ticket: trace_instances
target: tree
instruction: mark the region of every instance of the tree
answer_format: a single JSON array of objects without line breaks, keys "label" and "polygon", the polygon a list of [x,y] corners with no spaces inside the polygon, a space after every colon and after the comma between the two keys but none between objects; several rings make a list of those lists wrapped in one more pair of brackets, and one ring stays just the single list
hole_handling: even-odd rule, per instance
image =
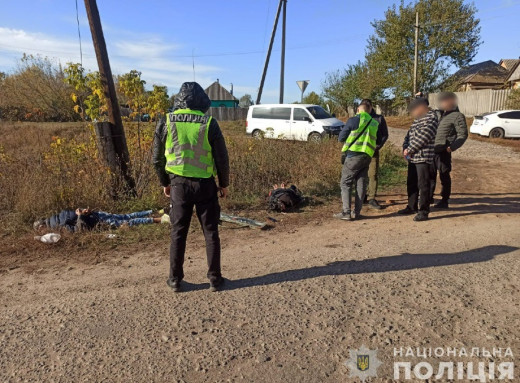
[{"label": "tree", "polygon": [[244,94],[239,100],[239,107],[243,108],[247,108],[252,105],[254,105],[254,103],[251,95],[249,94]]},{"label": "tree", "polygon": [[324,106],[325,104],[324,99],[319,95],[315,92],[313,91],[303,98],[303,104],[310,104]]},{"label": "tree", "polygon": [[73,103],[70,97],[70,86],[63,82],[65,75],[62,67],[46,57],[29,55],[24,54],[13,74],[3,77],[1,82],[0,107],[5,118],[16,120],[47,121],[74,121],[80,117],[73,111]]},{"label": "tree", "polygon": [[131,108],[130,119],[134,119],[136,116],[140,117],[143,111],[142,108],[146,107],[146,99],[144,86],[147,82],[141,79],[141,72],[132,69],[130,72],[117,77],[118,90],[123,99],[118,101]]},{"label": "tree", "polygon": [[378,78],[376,93],[388,92],[394,96],[397,104],[403,103],[405,98],[411,96],[413,92],[414,36],[415,12],[419,12],[420,26],[418,44],[418,89],[429,92],[436,90],[446,80],[452,67],[462,67],[468,65],[476,55],[481,42],[479,20],[476,16],[476,7],[472,4],[465,4],[463,0],[419,0],[409,5],[402,0],[399,6],[394,5],[387,10],[384,19],[371,22],[375,32],[369,37],[366,57],[367,65],[372,75]]},{"label": "tree", "polygon": [[166,86],[153,85],[153,90],[148,94],[147,105],[147,110],[153,120],[158,114],[162,115],[166,114],[170,104],[170,100],[169,100]]},{"label": "tree", "polygon": [[74,88],[70,95],[75,104],[74,109],[76,113],[80,114],[83,119],[98,120],[102,120],[106,118],[107,106],[104,91],[98,71],[85,73],[85,69],[78,63],[68,63],[64,70],[65,76],[64,81]]},{"label": "tree", "polygon": [[359,62],[353,65],[348,65],[346,69],[342,70],[338,70],[334,72],[325,74],[327,75],[322,85],[324,96],[333,103],[339,106],[343,111],[348,112],[348,107],[354,107],[359,100],[364,97],[369,97],[364,93],[363,84],[366,80],[365,75],[367,71],[365,64]]},{"label": "tree", "polygon": [[515,109],[520,109],[520,88],[515,88],[517,89],[512,90],[508,98],[507,105],[508,108]]}]

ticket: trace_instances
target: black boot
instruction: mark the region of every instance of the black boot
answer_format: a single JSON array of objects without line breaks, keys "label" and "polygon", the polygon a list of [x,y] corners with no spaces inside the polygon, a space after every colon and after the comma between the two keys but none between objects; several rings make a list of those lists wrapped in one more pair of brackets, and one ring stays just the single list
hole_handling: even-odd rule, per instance
[{"label": "black boot", "polygon": [[408,205],[407,207],[398,211],[397,214],[402,215],[409,215],[416,214],[417,212],[417,210],[411,209]]},{"label": "black boot", "polygon": [[210,282],[210,291],[212,292],[216,292],[221,290],[225,280],[224,279],[223,277],[217,277],[219,278],[211,279]]},{"label": "black boot", "polygon": [[423,212],[421,211],[414,217],[414,221],[419,222],[425,221],[428,220],[428,213]]},{"label": "black boot", "polygon": [[381,210],[382,208],[379,204],[377,200],[375,199],[373,199],[368,202],[368,204],[370,209]]},{"label": "black boot", "polygon": [[449,204],[448,200],[444,200],[444,199],[434,205],[434,208],[441,209],[447,209],[449,208]]},{"label": "black boot", "polygon": [[181,280],[179,279],[173,279],[169,278],[167,281],[167,285],[175,292],[180,292],[181,290]]}]

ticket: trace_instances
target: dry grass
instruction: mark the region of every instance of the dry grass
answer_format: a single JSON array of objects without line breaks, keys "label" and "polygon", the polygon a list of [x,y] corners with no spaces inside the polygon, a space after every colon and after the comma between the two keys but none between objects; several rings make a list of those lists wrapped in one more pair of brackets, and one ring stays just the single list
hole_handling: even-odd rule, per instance
[{"label": "dry grass", "polygon": [[[21,252],[28,254],[36,247],[32,238],[32,223],[35,219],[53,214],[63,209],[81,206],[113,212],[126,212],[144,209],[159,209],[167,204],[150,162],[154,124],[141,124],[140,135],[135,124],[126,124],[127,139],[132,161],[132,168],[138,184],[138,198],[111,199],[109,187],[112,176],[98,159],[96,146],[91,126],[79,123],[0,123],[0,189],[2,193],[0,204],[0,238],[2,243],[13,243],[12,239],[17,238],[18,245],[3,246],[4,252],[13,254]],[[265,209],[265,200],[272,184],[284,182],[296,184],[311,200],[326,201],[339,195],[340,159],[340,144],[335,140],[324,140],[321,144],[276,140],[254,140],[245,136],[245,121],[220,123],[227,140],[232,168],[230,198],[222,202],[225,210],[240,210],[244,212]],[[86,249],[101,253],[122,245],[131,245],[167,239],[167,226],[154,225],[131,230],[127,233],[120,233],[117,240],[109,240],[101,233],[68,236],[59,247],[67,253]],[[402,184],[404,163],[395,148],[388,146],[382,154],[382,185]],[[137,145],[139,135],[141,148]]]}]

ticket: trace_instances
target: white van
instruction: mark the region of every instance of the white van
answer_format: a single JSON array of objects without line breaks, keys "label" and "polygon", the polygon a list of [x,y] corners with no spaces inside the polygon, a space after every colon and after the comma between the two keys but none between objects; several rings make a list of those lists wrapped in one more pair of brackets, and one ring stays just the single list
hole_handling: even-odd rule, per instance
[{"label": "white van", "polygon": [[331,115],[320,106],[316,105],[294,104],[279,104],[263,105],[258,105],[250,106],[248,111],[246,132],[255,138],[266,137],[266,138],[283,139],[307,141],[321,141],[322,138],[328,135],[338,135],[344,125],[344,123]]}]

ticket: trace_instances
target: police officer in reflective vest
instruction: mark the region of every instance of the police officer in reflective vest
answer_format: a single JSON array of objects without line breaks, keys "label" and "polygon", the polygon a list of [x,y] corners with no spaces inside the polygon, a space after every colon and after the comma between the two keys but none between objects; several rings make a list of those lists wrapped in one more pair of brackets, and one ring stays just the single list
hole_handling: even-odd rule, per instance
[{"label": "police officer in reflective vest", "polygon": [[[361,211],[367,188],[369,165],[378,145],[381,145],[382,138],[378,128],[379,123],[368,113],[366,105],[363,104],[358,107],[358,114],[348,120],[340,133],[338,138],[340,142],[344,143],[342,151],[343,153],[342,160],[344,161],[342,170],[342,174],[340,183],[343,207],[342,212],[334,215],[335,218],[346,220],[356,220],[361,218]],[[356,190],[354,211],[351,210],[352,188],[355,184]]]},{"label": "police officer in reflective vest", "polygon": [[[205,115],[211,104],[210,99],[197,82],[185,82],[175,98],[174,112],[166,115],[166,119],[158,122],[155,133],[153,153],[153,163],[166,195],[171,201],[170,219],[172,225],[170,255],[170,272],[167,284],[176,292],[181,290],[184,274],[183,267],[187,238],[194,207],[205,237],[208,267],[208,277],[212,292],[220,289],[224,280],[221,274],[221,251],[218,227],[220,212],[218,196],[225,198],[228,193],[227,188],[229,184],[229,158],[224,138],[216,120]],[[218,176],[218,187],[214,176]]]}]

